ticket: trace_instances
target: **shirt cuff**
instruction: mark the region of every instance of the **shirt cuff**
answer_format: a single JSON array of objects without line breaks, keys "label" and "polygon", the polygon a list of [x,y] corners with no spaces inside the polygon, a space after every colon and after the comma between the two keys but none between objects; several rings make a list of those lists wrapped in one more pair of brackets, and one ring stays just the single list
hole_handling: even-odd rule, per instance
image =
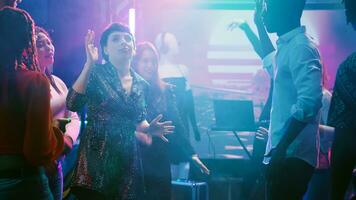
[{"label": "shirt cuff", "polygon": [[293,117],[299,121],[303,122],[308,123],[312,122],[316,120],[316,115],[317,117],[318,113],[314,113],[313,111],[304,109],[299,106],[295,105],[293,105],[291,109],[291,114]]},{"label": "shirt cuff", "polygon": [[274,51],[272,52],[267,55],[262,59],[263,67],[265,68],[269,68],[273,63],[274,57],[275,59],[276,52]]}]

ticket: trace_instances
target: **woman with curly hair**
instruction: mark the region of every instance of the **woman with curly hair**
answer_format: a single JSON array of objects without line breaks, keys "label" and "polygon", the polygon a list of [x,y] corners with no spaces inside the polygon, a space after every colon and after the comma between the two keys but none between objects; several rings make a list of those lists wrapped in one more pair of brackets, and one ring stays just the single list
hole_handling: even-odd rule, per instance
[{"label": "woman with curly hair", "polygon": [[53,162],[63,151],[63,137],[61,132],[58,128],[52,127],[52,115],[50,109],[50,93],[48,79],[39,71],[35,49],[34,28],[34,22],[28,13],[22,10],[9,7],[4,7],[0,12],[0,106],[0,198],[5,200],[10,199],[53,199],[49,190],[47,177],[45,175],[43,167]]}]

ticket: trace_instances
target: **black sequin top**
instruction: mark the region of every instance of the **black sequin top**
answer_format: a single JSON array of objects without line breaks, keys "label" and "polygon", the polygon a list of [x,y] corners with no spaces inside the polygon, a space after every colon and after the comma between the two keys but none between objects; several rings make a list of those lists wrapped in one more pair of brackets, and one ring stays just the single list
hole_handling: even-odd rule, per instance
[{"label": "black sequin top", "polygon": [[[147,98],[147,119],[150,120],[154,119],[158,114],[163,114],[163,119],[160,121],[172,121],[175,128],[174,133],[166,135],[166,136],[169,141],[168,143],[162,142],[161,138],[154,138],[154,141],[157,140],[157,143],[164,143],[161,145],[156,145],[161,147],[162,149],[157,151],[164,151],[164,154],[167,154],[171,163],[189,162],[191,157],[195,152],[188,138],[185,137],[186,130],[182,122],[180,114],[178,110],[177,101],[174,90],[176,87],[168,86],[162,91],[158,90],[160,89],[150,87],[149,94]],[[161,158],[164,157],[162,154]]]},{"label": "black sequin top", "polygon": [[328,118],[328,125],[337,128],[356,130],[356,53],[353,53],[341,64],[337,72],[331,103]]},{"label": "black sequin top", "polygon": [[78,111],[85,105],[87,105],[87,126],[82,135],[79,149],[78,162],[75,172],[73,186],[83,187],[89,189],[101,192],[109,199],[141,199],[144,191],[142,176],[142,168],[140,162],[135,135],[136,124],[143,121],[146,116],[146,108],[145,96],[148,86],[147,82],[133,71],[131,73],[133,81],[130,95],[126,93],[122,86],[116,70],[112,64],[108,63],[103,65],[98,65],[93,68],[90,75],[85,95],[77,93],[71,88],[67,97],[67,105],[70,110],[74,111]]}]

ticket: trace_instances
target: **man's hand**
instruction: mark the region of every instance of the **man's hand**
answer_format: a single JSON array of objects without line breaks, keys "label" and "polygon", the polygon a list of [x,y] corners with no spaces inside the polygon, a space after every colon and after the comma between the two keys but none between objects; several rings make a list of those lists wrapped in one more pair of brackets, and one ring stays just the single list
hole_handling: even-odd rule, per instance
[{"label": "man's hand", "polygon": [[257,26],[263,26],[262,13],[263,5],[263,1],[261,0],[255,0],[256,2],[256,6],[254,16],[254,22],[256,25]]},{"label": "man's hand", "polygon": [[255,138],[264,142],[266,142],[268,138],[268,131],[267,129],[263,127],[259,127],[256,133]]},{"label": "man's hand", "polygon": [[237,19],[239,20],[234,21],[228,25],[227,30],[232,31],[237,28],[239,28],[243,30],[244,31],[250,28],[248,24],[245,20]]}]

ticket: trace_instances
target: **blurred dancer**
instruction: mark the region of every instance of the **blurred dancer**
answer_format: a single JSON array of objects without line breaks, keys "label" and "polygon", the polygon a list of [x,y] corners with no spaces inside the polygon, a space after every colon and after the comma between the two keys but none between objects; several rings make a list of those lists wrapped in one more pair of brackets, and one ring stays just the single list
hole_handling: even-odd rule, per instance
[{"label": "blurred dancer", "polygon": [[131,69],[131,62],[136,50],[134,38],[128,27],[118,23],[112,23],[102,34],[100,40],[102,55],[106,62],[105,64],[96,64],[98,57],[98,50],[94,45],[94,32],[88,31],[85,42],[87,57],[86,63],[80,75],[69,92],[67,98],[67,105],[71,111],[79,111],[84,105],[88,106],[87,119],[88,123],[81,137],[78,161],[72,188],[78,199],[143,199],[144,187],[140,162],[135,135],[135,131],[153,135],[164,138],[164,134],[172,132],[174,128],[170,122],[160,122],[162,115],[158,115],[149,124],[146,120],[146,104],[145,100],[149,84]]},{"label": "blurred dancer", "polygon": [[[54,62],[54,57],[55,49],[52,42],[50,36],[47,31],[40,27],[35,27],[36,39],[36,47],[38,55],[39,67],[42,73],[46,76],[50,83],[51,97],[51,108],[53,119],[57,121],[60,124],[66,123],[63,128],[65,145],[65,153],[69,153],[72,147],[78,136],[80,128],[80,122],[77,114],[69,111],[66,107],[66,98],[68,90],[65,84],[61,79],[51,73]],[[63,179],[62,164],[63,156],[58,161],[54,163],[54,170],[47,172],[52,193],[55,200],[61,200],[63,192]]]},{"label": "blurred dancer", "polygon": [[[328,125],[329,125],[335,128],[335,136],[332,148],[331,166],[332,188],[331,195],[333,200],[344,199],[344,196],[352,175],[352,173],[356,163],[356,147],[355,143],[356,139],[356,119],[355,115],[356,111],[356,53],[352,53],[339,67],[337,73],[328,119]],[[351,24],[356,31],[356,1],[352,0],[344,0],[347,22]]]},{"label": "blurred dancer", "polygon": [[138,45],[136,55],[133,61],[133,67],[139,75],[149,82],[149,94],[147,98],[147,119],[152,119],[159,114],[163,114],[165,120],[172,121],[175,128],[174,133],[167,136],[168,141],[164,141],[159,138],[149,138],[142,147],[142,157],[145,177],[144,177],[147,194],[146,199],[154,200],[158,199],[163,200],[171,200],[171,180],[170,163],[178,157],[182,157],[195,163],[204,173],[209,174],[209,170],[207,168],[201,161],[188,140],[183,135],[184,127],[183,127],[177,107],[176,100],[173,90],[174,90],[174,86],[168,84],[160,79],[158,72],[158,54],[155,48],[151,43],[146,42]]},{"label": "blurred dancer", "polygon": [[23,10],[6,7],[0,10],[0,86],[0,126],[3,131],[0,131],[0,199],[8,200],[13,199],[28,199],[42,200],[53,199],[48,186],[48,181],[42,166],[49,165],[62,153],[63,147],[63,137],[61,131],[57,128],[52,128],[52,115],[50,109],[50,92],[48,80],[40,71],[38,66],[35,46],[34,29],[34,23],[30,15]]},{"label": "blurred dancer", "polygon": [[[158,70],[160,78],[167,83],[175,86],[173,90],[174,94],[176,97],[176,101],[181,120],[183,124],[184,131],[179,133],[188,140],[186,141],[190,141],[190,127],[192,127],[194,137],[196,141],[200,141],[200,134],[196,119],[195,112],[195,108],[193,94],[187,79],[188,75],[188,67],[177,62],[177,57],[180,51],[178,42],[176,37],[174,34],[167,32],[163,32],[158,34],[155,40],[155,44],[158,50],[159,54],[159,68]],[[172,167],[172,171],[173,179],[188,179],[189,170],[190,166],[189,164],[189,160],[184,157],[178,157],[173,163]]]}]

